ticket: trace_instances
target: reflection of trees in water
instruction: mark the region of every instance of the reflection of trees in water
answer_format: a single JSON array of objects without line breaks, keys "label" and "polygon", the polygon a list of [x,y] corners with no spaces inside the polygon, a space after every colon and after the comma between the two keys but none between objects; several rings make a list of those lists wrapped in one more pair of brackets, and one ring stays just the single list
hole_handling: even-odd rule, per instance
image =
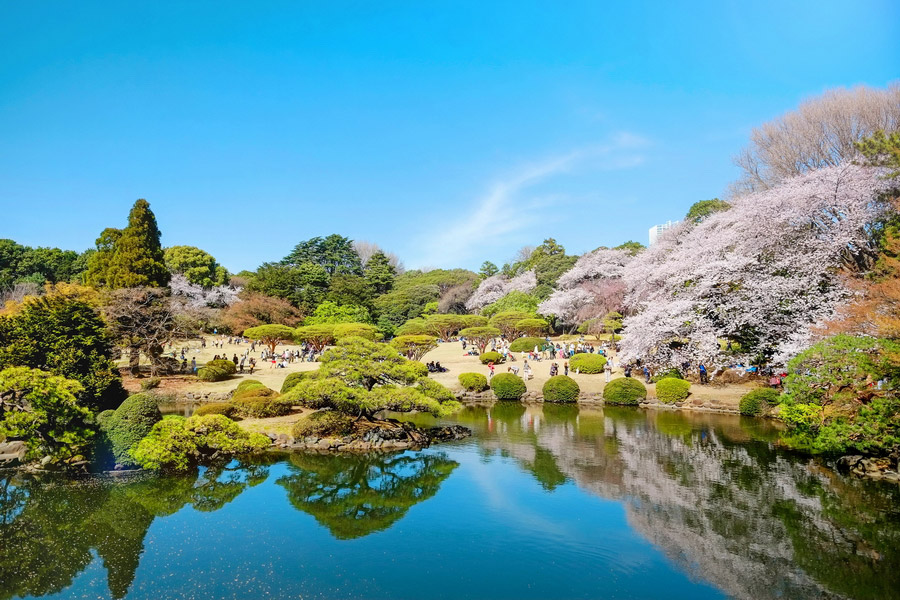
[{"label": "reflection of trees in water", "polygon": [[[770,442],[778,433],[759,420],[726,416],[611,408],[601,411],[582,411],[574,421],[569,415],[554,415],[555,407],[541,415],[512,415],[477,438],[484,447],[514,457],[549,490],[543,478],[551,471],[598,495],[625,501],[630,524],[692,577],[709,581],[736,598],[888,598],[900,596],[900,489],[844,477],[802,459],[777,451]],[[504,414],[492,411],[492,420],[502,419]]]},{"label": "reflection of trees in water", "polygon": [[38,596],[58,592],[71,585],[75,577],[93,561],[93,551],[101,558],[107,571],[110,593],[115,599],[124,597],[132,583],[142,553],[145,535],[154,518],[172,514],[188,505],[200,510],[210,511],[219,509],[249,486],[263,481],[269,472],[264,464],[242,465],[234,462],[229,465],[206,469],[201,475],[162,477],[145,474],[126,476],[122,479],[100,478],[78,481],[62,479],[40,479],[22,474],[13,474],[0,481],[0,599],[29,595]]},{"label": "reflection of trees in water", "polygon": [[353,539],[389,528],[406,514],[410,507],[431,497],[437,492],[441,484],[459,464],[441,454],[405,453],[392,455],[333,456],[308,454],[293,454],[290,458],[293,473],[276,481],[287,490],[289,500],[294,507],[311,515],[338,539]]}]

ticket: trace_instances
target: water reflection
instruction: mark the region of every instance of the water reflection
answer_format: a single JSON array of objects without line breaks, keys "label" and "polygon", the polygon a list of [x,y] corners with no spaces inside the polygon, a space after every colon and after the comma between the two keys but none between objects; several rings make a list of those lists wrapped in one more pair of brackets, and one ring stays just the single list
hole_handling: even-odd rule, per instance
[{"label": "water reflection", "polygon": [[[436,500],[457,532],[481,519],[471,465],[483,476],[508,481],[513,472],[535,495],[522,498],[522,505],[550,523],[566,519],[557,510],[576,515],[593,501],[575,489],[622,503],[629,527],[660,549],[677,569],[736,598],[833,598],[879,599],[900,597],[900,487],[845,478],[813,461],[780,451],[773,443],[779,431],[766,421],[728,416],[618,408],[580,411],[573,406],[500,404],[468,408],[453,419],[476,430],[474,438],[434,450],[375,456],[290,455],[230,463],[186,477],[135,476],[74,481],[15,474],[0,475],[0,599],[50,594],[66,589],[97,556],[103,561],[112,598],[123,598],[132,585],[152,521],[188,507],[201,511],[232,510],[226,519],[247,519],[247,514],[229,503],[252,486],[261,485],[279,528],[293,508],[308,514],[350,553],[360,538],[388,529],[410,514],[410,508],[434,497],[454,472],[470,470]],[[551,578],[560,573],[551,569],[556,555],[585,558],[584,568],[609,568],[580,547],[572,554],[573,541],[559,533],[552,544],[499,522],[489,528],[498,536],[516,537]],[[437,518],[428,534],[441,539],[451,557],[455,538]],[[557,512],[541,514],[541,500],[551,498]],[[404,580],[404,565],[384,575]],[[235,558],[249,563],[262,558],[249,554]],[[448,558],[447,569],[463,568]],[[280,550],[267,560],[283,560]],[[255,535],[256,520],[247,527]]]},{"label": "water reflection", "polygon": [[411,454],[355,456],[330,456],[310,454],[295,454],[290,457],[291,474],[278,479],[277,483],[287,490],[289,500],[294,507],[311,515],[338,539],[353,539],[389,528],[406,514],[410,507],[434,496],[443,482],[459,464],[440,454]]},{"label": "water reflection", "polygon": [[864,599],[900,598],[900,487],[845,478],[815,462],[776,450],[773,442],[779,430],[763,420],[718,415],[616,408],[579,412],[571,407],[500,405],[489,408],[468,408],[459,418],[480,430],[475,440],[485,450],[511,457],[549,490],[568,480],[601,497],[623,501],[631,527],[657,546],[682,570],[698,580],[707,580],[731,596],[750,599],[842,597]]},{"label": "water reflection", "polygon": [[103,562],[111,596],[116,599],[124,597],[132,583],[144,546],[144,538],[154,518],[173,514],[187,506],[203,511],[219,510],[244,490],[265,480],[269,469],[264,463],[248,465],[235,462],[206,470],[193,476],[157,477],[147,474],[113,477],[97,477],[81,481],[13,474],[0,480],[0,598],[4,599],[30,595],[38,596],[58,592],[69,586],[77,575],[93,561],[95,552]]}]

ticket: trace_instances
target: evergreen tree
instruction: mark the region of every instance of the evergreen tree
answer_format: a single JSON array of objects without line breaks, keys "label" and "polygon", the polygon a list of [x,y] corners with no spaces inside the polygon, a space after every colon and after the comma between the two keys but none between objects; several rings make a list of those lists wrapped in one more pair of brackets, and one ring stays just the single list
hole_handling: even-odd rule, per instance
[{"label": "evergreen tree", "polygon": [[379,250],[369,260],[366,264],[364,274],[366,279],[378,295],[383,294],[389,291],[393,288],[394,281],[396,274],[396,270],[385,253]]},{"label": "evergreen tree", "polygon": [[127,227],[122,230],[106,228],[97,241],[97,251],[88,259],[88,269],[85,279],[88,284],[99,287],[126,288],[143,286],[160,287],[167,285],[170,275],[164,261],[164,255],[160,242],[160,234],[155,217],[147,200],[137,200],[129,214]]},{"label": "evergreen tree", "polygon": [[353,248],[352,240],[337,234],[332,234],[325,238],[315,237],[297,244],[292,252],[282,260],[283,264],[297,266],[307,262],[323,267],[329,276],[339,274],[360,275],[362,271],[362,266],[359,256]]}]

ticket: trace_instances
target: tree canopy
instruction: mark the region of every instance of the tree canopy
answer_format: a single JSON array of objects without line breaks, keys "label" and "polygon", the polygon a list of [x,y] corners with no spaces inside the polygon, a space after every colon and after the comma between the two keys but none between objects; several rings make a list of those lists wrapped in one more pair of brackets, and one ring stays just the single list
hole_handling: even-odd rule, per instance
[{"label": "tree canopy", "polygon": [[319,369],[313,377],[303,379],[285,395],[285,399],[310,408],[329,408],[351,415],[371,419],[378,411],[389,410],[401,412],[422,411],[438,416],[458,411],[461,406],[450,391],[428,378],[425,365],[404,358],[391,346],[356,337],[349,337],[339,341],[322,355]]},{"label": "tree canopy", "polygon": [[205,287],[210,287],[223,285],[227,282],[229,274],[225,268],[218,263],[212,255],[194,246],[181,245],[169,247],[164,250],[164,259],[166,266],[172,274],[183,274],[191,283]]},{"label": "tree canopy", "polygon": [[362,266],[359,256],[354,249],[351,239],[336,234],[332,234],[324,238],[315,237],[297,244],[290,254],[283,259],[282,263],[286,265],[297,266],[304,264],[311,264],[320,266],[330,275],[342,274],[357,275],[362,275]]},{"label": "tree canopy", "polygon": [[243,335],[248,338],[260,341],[269,348],[270,352],[274,354],[277,345],[294,339],[295,330],[289,326],[277,324],[266,324],[245,329]]}]

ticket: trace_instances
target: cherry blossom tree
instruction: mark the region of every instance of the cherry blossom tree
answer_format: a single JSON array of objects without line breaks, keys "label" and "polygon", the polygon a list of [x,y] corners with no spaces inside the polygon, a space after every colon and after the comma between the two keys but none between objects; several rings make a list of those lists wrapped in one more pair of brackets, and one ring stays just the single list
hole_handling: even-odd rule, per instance
[{"label": "cherry blossom tree", "polygon": [[883,193],[889,185],[876,169],[847,164],[818,170],[786,180],[777,187],[735,198],[731,209],[711,215],[699,224],[685,223],[671,230],[627,267],[624,280],[628,290],[624,301],[633,314],[625,319],[624,359],[638,358],[660,365],[678,364],[681,360],[720,362],[720,339],[737,342],[742,353],[728,360],[773,359],[801,348],[810,327],[831,317],[836,307],[850,296],[840,273],[867,271],[880,252],[874,235],[889,206]]},{"label": "cherry blossom tree", "polygon": [[624,249],[601,248],[580,257],[572,268],[561,276],[558,281],[558,288],[537,308],[540,314],[556,317],[558,323],[574,326],[593,318],[598,318],[614,310],[618,311],[622,306],[626,288],[622,280],[628,266],[636,259]]},{"label": "cherry blossom tree", "polygon": [[465,307],[471,311],[476,311],[502,298],[514,290],[526,293],[531,292],[537,285],[537,279],[534,271],[528,271],[512,278],[508,278],[501,273],[484,279],[474,293],[466,302]]},{"label": "cherry blossom tree", "polygon": [[205,307],[220,308],[229,306],[239,300],[238,295],[242,288],[225,285],[204,288],[199,285],[192,283],[183,274],[174,274],[171,278],[169,285],[173,296],[183,298],[192,308],[200,308]]}]

